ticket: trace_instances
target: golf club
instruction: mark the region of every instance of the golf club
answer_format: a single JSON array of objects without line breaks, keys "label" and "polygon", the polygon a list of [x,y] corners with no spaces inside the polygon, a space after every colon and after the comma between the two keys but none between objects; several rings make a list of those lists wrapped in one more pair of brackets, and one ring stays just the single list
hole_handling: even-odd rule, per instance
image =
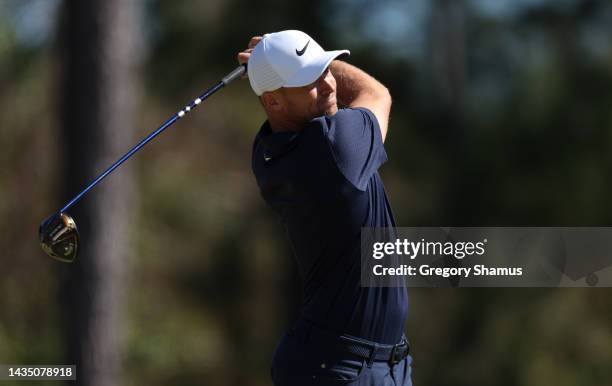
[{"label": "golf club", "polygon": [[79,248],[79,235],[75,220],[65,212],[75,204],[96,185],[154,138],[181,118],[191,111],[207,98],[245,73],[247,65],[241,65],[225,76],[215,85],[207,90],[188,105],[170,118],[110,166],[56,213],[43,220],[39,228],[39,238],[43,251],[51,257],[64,262],[71,262],[76,259]]}]

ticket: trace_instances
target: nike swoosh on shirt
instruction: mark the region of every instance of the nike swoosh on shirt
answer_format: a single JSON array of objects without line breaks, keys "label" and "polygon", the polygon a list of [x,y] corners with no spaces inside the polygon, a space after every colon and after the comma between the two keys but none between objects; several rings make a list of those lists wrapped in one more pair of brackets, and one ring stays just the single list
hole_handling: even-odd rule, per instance
[{"label": "nike swoosh on shirt", "polygon": [[309,40],[304,47],[300,50],[297,50],[296,48],[296,53],[298,56],[302,56],[305,52],[310,42],[310,40]]}]

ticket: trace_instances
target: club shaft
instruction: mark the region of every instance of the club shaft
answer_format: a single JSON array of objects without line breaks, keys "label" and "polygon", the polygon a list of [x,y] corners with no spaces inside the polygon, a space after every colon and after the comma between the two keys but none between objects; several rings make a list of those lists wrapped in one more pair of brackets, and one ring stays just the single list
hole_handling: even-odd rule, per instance
[{"label": "club shaft", "polygon": [[184,108],[169,119],[153,132],[132,148],[123,156],[115,162],[109,167],[84,189],[78,194],[61,209],[60,213],[65,212],[76,203],[95,186],[107,176],[158,135],[200,104],[200,103],[233,80],[241,76],[244,71],[244,67],[239,67],[214,86],[210,88]]}]

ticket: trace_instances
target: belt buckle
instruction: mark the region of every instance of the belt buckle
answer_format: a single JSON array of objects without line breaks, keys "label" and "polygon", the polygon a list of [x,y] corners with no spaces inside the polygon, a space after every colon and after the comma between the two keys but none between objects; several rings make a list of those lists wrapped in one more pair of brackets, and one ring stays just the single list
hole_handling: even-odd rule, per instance
[{"label": "belt buckle", "polygon": [[392,366],[397,364],[403,360],[408,354],[409,350],[409,346],[408,342],[404,339],[403,338],[402,342],[397,345],[394,346],[391,353],[389,360],[389,361]]}]

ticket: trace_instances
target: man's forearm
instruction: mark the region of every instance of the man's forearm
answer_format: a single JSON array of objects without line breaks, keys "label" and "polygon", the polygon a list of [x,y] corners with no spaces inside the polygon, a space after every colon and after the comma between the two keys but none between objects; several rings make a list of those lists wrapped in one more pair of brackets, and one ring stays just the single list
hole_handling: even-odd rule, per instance
[{"label": "man's forearm", "polygon": [[354,108],[361,107],[368,108],[375,116],[379,124],[383,142],[386,137],[392,100],[389,92],[386,87],[371,76],[356,67],[342,61],[334,60],[330,66],[330,69],[336,80],[336,98],[339,104],[347,107]]},{"label": "man's forearm", "polygon": [[336,80],[337,84],[336,94],[338,102],[342,105],[346,106],[350,106],[353,101],[364,94],[375,96],[388,97],[389,93],[385,86],[383,85],[374,78],[365,72],[354,66],[342,61],[335,60],[330,64],[330,69]]}]

